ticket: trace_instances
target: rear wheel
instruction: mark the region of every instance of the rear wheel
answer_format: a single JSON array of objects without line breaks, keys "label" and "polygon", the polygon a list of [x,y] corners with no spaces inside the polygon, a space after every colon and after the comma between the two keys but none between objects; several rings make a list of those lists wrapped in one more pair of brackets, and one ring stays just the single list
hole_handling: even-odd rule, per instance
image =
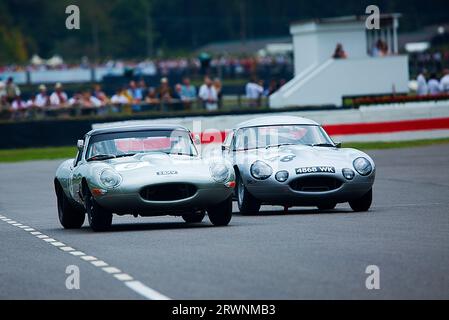
[{"label": "rear wheel", "polygon": [[335,208],[337,204],[335,203],[327,203],[325,204],[321,204],[317,206],[319,210],[331,210],[335,209]]},{"label": "rear wheel", "polygon": [[106,231],[111,227],[112,223],[112,213],[103,208],[96,202],[89,189],[86,186],[84,196],[87,214],[90,227],[95,231]]},{"label": "rear wheel", "polygon": [[57,202],[58,214],[59,220],[62,226],[66,229],[77,229],[81,228],[84,222],[85,218],[85,213],[74,205],[68,198],[65,194],[58,182],[56,182],[56,188]]},{"label": "rear wheel", "polygon": [[198,223],[202,222],[205,216],[205,212],[203,211],[199,211],[201,212],[197,212],[189,214],[182,215],[183,220],[187,223]]},{"label": "rear wheel", "polygon": [[349,202],[350,207],[356,212],[363,212],[368,211],[372,203],[372,189],[370,189],[367,193],[360,198]]},{"label": "rear wheel", "polygon": [[209,208],[207,209],[209,219],[214,226],[227,226],[230,222],[232,218],[232,196],[227,199],[219,204]]},{"label": "rear wheel", "polygon": [[261,202],[251,195],[246,188],[244,184],[243,180],[239,174],[237,180],[237,184],[236,189],[238,205],[240,213],[244,215],[254,215],[259,213],[261,205]]}]

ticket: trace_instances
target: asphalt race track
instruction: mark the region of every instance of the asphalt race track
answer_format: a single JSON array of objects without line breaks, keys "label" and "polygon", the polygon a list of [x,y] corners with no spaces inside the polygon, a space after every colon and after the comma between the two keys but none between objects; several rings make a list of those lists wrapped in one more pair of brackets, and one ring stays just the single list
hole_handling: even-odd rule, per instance
[{"label": "asphalt race track", "polygon": [[[213,228],[207,219],[201,225],[187,225],[179,218],[114,218],[113,230],[105,233],[94,233],[88,227],[75,231],[62,230],[58,221],[52,182],[55,170],[61,161],[35,162],[0,165],[0,225],[0,299],[141,299],[146,298],[203,299],[370,299],[449,298],[449,145],[411,149],[376,151],[369,152],[377,163],[377,177],[374,194],[374,205],[369,213],[353,213],[347,205],[339,205],[336,210],[320,213],[315,209],[296,208],[285,215],[280,208],[264,207],[260,216],[241,216],[236,212],[229,227]],[[380,268],[380,290],[367,290],[365,268],[374,264]],[[66,289],[66,268],[69,264],[80,268],[80,290]]]}]

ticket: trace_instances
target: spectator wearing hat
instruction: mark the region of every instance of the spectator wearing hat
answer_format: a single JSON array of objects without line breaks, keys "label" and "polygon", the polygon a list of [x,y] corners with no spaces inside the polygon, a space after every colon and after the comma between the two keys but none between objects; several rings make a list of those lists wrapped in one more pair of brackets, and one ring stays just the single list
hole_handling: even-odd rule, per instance
[{"label": "spectator wearing hat", "polygon": [[35,106],[36,104],[36,106],[41,108],[50,106],[51,105],[50,100],[50,98],[47,93],[47,89],[45,85],[44,86],[43,84],[39,86],[39,92],[36,96]]},{"label": "spectator wearing hat", "polygon": [[166,79],[165,77],[161,79],[161,83],[159,88],[158,89],[158,96],[161,102],[161,107],[163,111],[167,111],[168,109],[168,105],[172,103],[173,97],[173,93],[171,89],[167,77]]},{"label": "spectator wearing hat", "polygon": [[63,90],[62,84],[61,83],[57,83],[55,86],[55,92],[53,92],[50,96],[50,104],[53,106],[63,106],[67,105],[68,101],[68,97],[66,93]]}]

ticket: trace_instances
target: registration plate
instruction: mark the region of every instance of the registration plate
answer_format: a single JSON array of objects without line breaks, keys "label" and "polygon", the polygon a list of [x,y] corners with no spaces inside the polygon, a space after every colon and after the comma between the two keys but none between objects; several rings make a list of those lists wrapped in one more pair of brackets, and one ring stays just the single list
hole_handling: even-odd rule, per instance
[{"label": "registration plate", "polygon": [[296,168],[296,174],[301,174],[320,173],[335,173],[335,169],[334,167],[324,166],[321,166],[317,167],[310,167]]}]

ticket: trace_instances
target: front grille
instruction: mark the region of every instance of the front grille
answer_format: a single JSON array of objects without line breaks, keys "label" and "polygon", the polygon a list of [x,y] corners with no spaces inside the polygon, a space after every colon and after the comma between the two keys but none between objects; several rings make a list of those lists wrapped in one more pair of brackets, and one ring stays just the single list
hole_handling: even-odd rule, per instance
[{"label": "front grille", "polygon": [[149,186],[142,189],[140,193],[141,197],[146,200],[151,201],[173,201],[180,200],[192,197],[197,192],[197,188],[193,184],[177,183],[171,183],[169,184],[162,184]]},{"label": "front grille", "polygon": [[322,192],[331,191],[340,188],[343,182],[341,180],[331,177],[325,177],[312,176],[308,177],[304,177],[293,180],[290,184],[290,186],[293,190],[307,192]]}]

